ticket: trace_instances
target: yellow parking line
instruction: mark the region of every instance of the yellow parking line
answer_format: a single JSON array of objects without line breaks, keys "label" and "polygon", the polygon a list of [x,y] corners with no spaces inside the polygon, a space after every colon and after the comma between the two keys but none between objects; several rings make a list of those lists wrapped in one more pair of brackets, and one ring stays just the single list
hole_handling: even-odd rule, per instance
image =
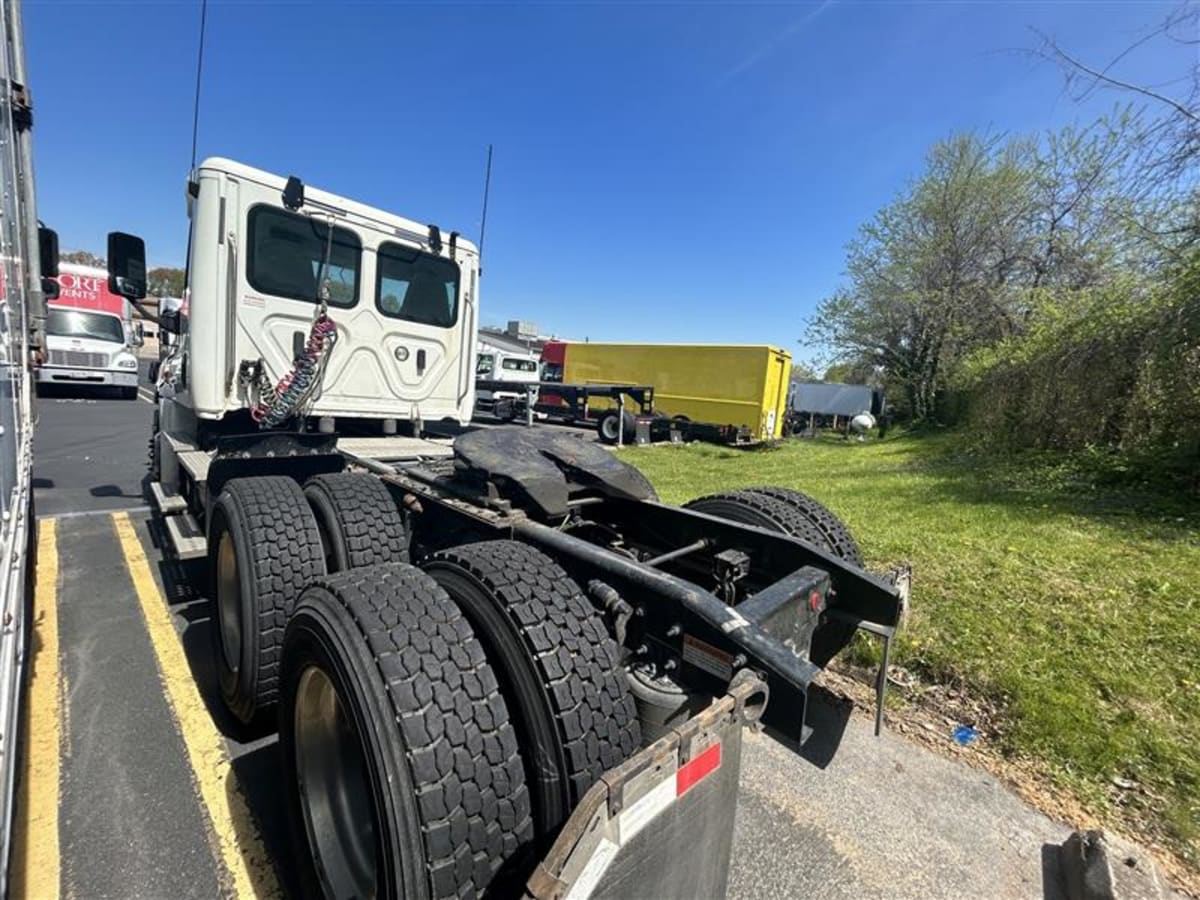
[{"label": "yellow parking line", "polygon": [[22,730],[26,738],[26,750],[17,803],[17,817],[14,833],[12,898],[46,900],[60,896],[59,799],[61,747],[61,698],[57,607],[58,565],[55,520],[38,521],[37,577],[34,601],[34,622],[30,649],[30,680]]},{"label": "yellow parking line", "polygon": [[282,892],[273,867],[230,762],[224,740],[214,724],[197,687],[163,597],[152,574],[141,543],[127,512],[113,515],[114,525],[156,655],[162,684],[182,736],[197,788],[210,822],[216,853],[229,874],[231,894],[239,898],[280,897]]}]

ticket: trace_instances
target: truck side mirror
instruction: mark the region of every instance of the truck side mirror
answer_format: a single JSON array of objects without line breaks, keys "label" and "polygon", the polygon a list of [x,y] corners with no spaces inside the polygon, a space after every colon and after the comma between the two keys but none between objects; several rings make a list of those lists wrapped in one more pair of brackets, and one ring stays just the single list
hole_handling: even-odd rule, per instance
[{"label": "truck side mirror", "polygon": [[44,226],[39,226],[38,233],[39,266],[40,270],[42,292],[48,300],[57,299],[60,295],[60,284],[55,280],[59,273],[59,250],[58,235],[55,231]]},{"label": "truck side mirror", "polygon": [[38,226],[39,265],[42,278],[56,278],[59,273],[59,244],[57,232],[45,226]]},{"label": "truck side mirror", "polygon": [[144,346],[145,342],[145,333],[143,323],[139,321],[135,321],[133,324],[133,345],[139,347]]},{"label": "truck side mirror", "polygon": [[159,328],[160,332],[178,335],[180,332],[180,313],[179,309],[160,310],[159,315]]},{"label": "truck side mirror", "polygon": [[107,263],[109,287],[110,292],[131,300],[140,300],[146,296],[147,283],[144,241],[138,237],[120,232],[113,232],[108,234],[107,251]]}]

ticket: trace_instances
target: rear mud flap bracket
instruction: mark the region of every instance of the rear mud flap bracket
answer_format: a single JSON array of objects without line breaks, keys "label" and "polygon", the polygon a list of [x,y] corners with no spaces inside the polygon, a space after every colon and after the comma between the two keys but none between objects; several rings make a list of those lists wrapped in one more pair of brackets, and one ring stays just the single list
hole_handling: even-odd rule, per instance
[{"label": "rear mud flap bracket", "polygon": [[897,630],[896,626],[887,626],[861,619],[856,616],[837,610],[830,610],[828,614],[829,618],[853,624],[857,629],[879,637],[882,645],[881,662],[875,678],[876,705],[875,714],[874,733],[877,737],[881,734],[886,697],[888,668],[890,663],[891,645]]}]

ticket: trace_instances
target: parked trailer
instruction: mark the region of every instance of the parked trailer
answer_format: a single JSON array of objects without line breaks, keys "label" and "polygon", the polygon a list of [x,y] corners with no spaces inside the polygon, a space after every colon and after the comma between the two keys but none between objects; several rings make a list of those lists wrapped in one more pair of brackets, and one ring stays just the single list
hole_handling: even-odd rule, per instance
[{"label": "parked trailer", "polygon": [[34,626],[33,593],[37,540],[33,504],[32,473],[34,414],[33,362],[45,358],[46,297],[57,291],[58,242],[54,231],[39,226],[35,193],[32,141],[33,114],[23,53],[24,37],[20,5],[16,0],[0,0],[0,142],[6,148],[0,159],[0,238],[5,248],[0,263],[0,294],[5,315],[0,316],[0,497],[0,601],[0,785],[0,897],[9,894],[9,864],[14,834],[14,795],[19,749],[24,744],[22,708],[28,698],[24,688]]},{"label": "parked trailer", "polygon": [[839,418],[848,425],[856,417],[865,413],[872,417],[878,417],[884,414],[886,405],[883,388],[873,386],[835,383],[796,382],[792,385],[789,403],[788,429],[791,434],[806,429],[811,430],[818,425],[833,425]]},{"label": "parked trailer", "polygon": [[[507,421],[522,419],[531,427],[536,419],[556,420],[567,424],[594,423],[602,441],[608,444],[638,443],[645,444],[669,436],[672,423],[654,411],[654,388],[650,385],[616,384],[596,384],[574,385],[543,381],[526,385],[524,396],[510,394],[497,403],[494,414]],[[478,391],[492,391],[506,386],[482,378],[475,383]]]},{"label": "parked trailer", "polygon": [[[150,489],[176,554],[204,560],[213,593],[213,657],[224,704],[243,723],[278,720],[288,813],[302,884],[324,897],[375,896],[690,897],[722,895],[728,874],[742,726],[757,721],[793,749],[807,737],[807,686],[859,628],[884,637],[885,650],[899,622],[906,587],[864,571],[857,547],[839,520],[809,496],[770,487],[705,496],[681,508],[660,503],[644,477],[601,447],[560,432],[511,426],[466,432],[451,442],[421,438],[416,405],[465,418],[472,408],[470,369],[458,380],[474,346],[478,253],[467,241],[235,163],[209,159],[192,182],[189,326],[160,381]],[[134,299],[143,292],[144,248],[139,239],[117,234],[108,243],[113,282]],[[391,270],[395,332],[381,337],[375,310],[384,276],[356,272],[373,264],[365,247],[407,266]],[[354,358],[381,367],[373,408],[345,367]],[[254,328],[277,319],[296,323],[272,339],[299,350],[293,363]],[[388,435],[387,420],[405,418],[412,435]],[[411,296],[423,273],[436,275],[435,290]],[[327,282],[327,270],[346,274],[338,293]],[[178,320],[164,315],[161,327],[181,332]]]},{"label": "parked trailer", "polygon": [[[615,344],[566,342],[550,342],[543,351],[543,361],[561,373],[563,384],[584,385],[595,383],[641,383],[655,386],[655,410],[664,420],[662,436],[668,435],[666,420],[673,420],[684,438],[727,443],[753,443],[781,438],[787,409],[787,390],[791,369],[791,357],[786,351],[769,346],[733,345]],[[597,404],[595,415],[612,408],[610,404]]]}]

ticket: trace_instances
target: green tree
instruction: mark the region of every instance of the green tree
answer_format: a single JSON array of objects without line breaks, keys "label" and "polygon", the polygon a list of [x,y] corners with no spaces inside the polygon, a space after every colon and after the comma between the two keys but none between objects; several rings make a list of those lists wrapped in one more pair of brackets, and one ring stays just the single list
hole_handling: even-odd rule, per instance
[{"label": "green tree", "polygon": [[106,266],[105,259],[85,250],[72,250],[60,253],[60,262],[92,266],[102,268]]},{"label": "green tree", "polygon": [[840,362],[827,367],[821,379],[827,383],[858,384],[871,384],[875,379],[874,369],[870,364],[861,362]]},{"label": "green tree", "polygon": [[1124,137],[1127,151],[1135,158],[1129,169],[1133,174],[1126,191],[1153,210],[1153,215],[1140,217],[1135,223],[1140,237],[1176,270],[1189,268],[1193,259],[1192,251],[1200,242],[1200,213],[1195,178],[1200,162],[1200,56],[1193,55],[1193,63],[1175,78],[1156,84],[1138,83],[1125,77],[1122,69],[1138,54],[1149,56],[1173,45],[1197,46],[1200,26],[1200,4],[1184,0],[1144,34],[1106,61],[1084,60],[1062,46],[1052,35],[1042,35],[1041,47],[1035,52],[1061,66],[1068,89],[1079,102],[1110,91],[1144,105],[1135,125]]},{"label": "green tree", "polygon": [[183,269],[171,267],[157,267],[147,271],[147,291],[149,295],[160,297],[182,297],[185,281],[185,273]]},{"label": "green tree", "polygon": [[1018,306],[1006,289],[1010,275],[1019,267],[1028,248],[1021,242],[1020,222],[1029,217],[1030,185],[1026,146],[1014,142],[1002,143],[966,133],[936,144],[928,155],[926,171],[904,194],[878,212],[849,246],[847,266],[850,284],[823,302],[809,325],[810,341],[829,346],[840,360],[881,369],[902,384],[914,419],[923,420],[933,416],[936,396],[948,370],[969,350],[1013,331]]},{"label": "green tree", "polygon": [[1134,224],[1154,220],[1158,198],[1138,193],[1140,118],[1127,110],[1083,129],[1068,128],[1042,138],[998,140],[965,133],[933,145],[923,174],[862,228],[848,248],[848,285],[821,304],[810,324],[809,339],[830,349],[835,360],[861,372],[876,373],[903,390],[910,416],[919,421],[934,415],[938,395],[963,358],[976,350],[1025,332],[1032,317],[1056,304],[1070,304],[1075,293],[1155,268],[1163,257]]}]

